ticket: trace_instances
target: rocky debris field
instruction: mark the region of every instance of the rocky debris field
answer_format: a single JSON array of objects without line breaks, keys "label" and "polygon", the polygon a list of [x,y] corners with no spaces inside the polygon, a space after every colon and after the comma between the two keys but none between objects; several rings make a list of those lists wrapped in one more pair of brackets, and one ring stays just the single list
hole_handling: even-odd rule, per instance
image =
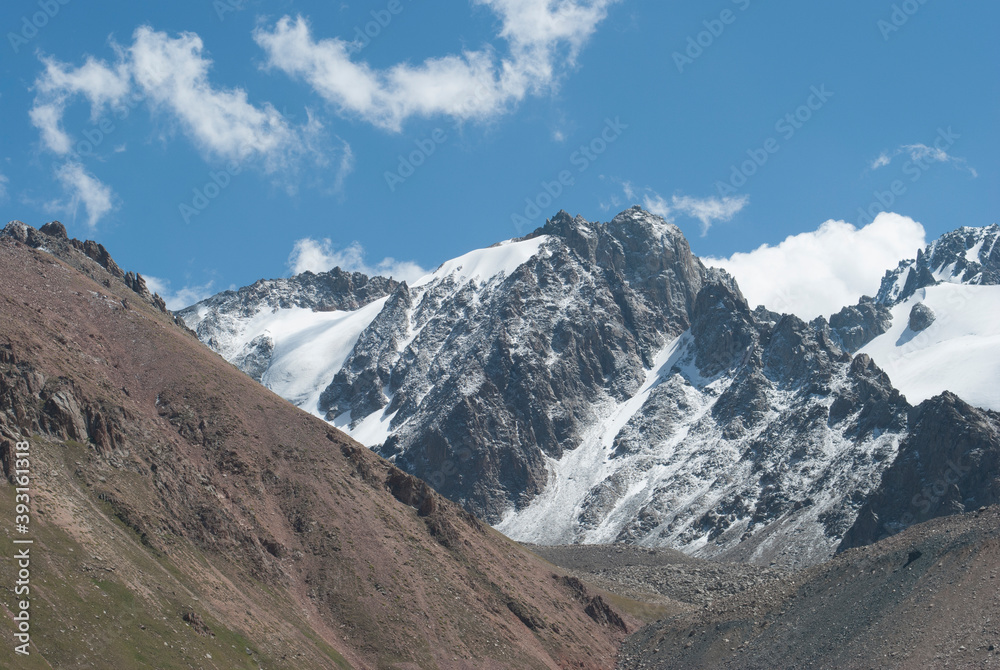
[{"label": "rocky debris field", "polygon": [[734,595],[646,626],[627,641],[620,655],[618,669],[665,668],[777,669],[782,668],[1000,668],[1000,507],[995,506],[956,516],[937,518],[873,545],[846,551],[830,561],[767,583],[756,583]]},{"label": "rocky debris field", "polygon": [[791,573],[786,570],[743,564],[710,561],[692,558],[674,550],[646,548],[629,545],[595,545],[551,546],[525,545],[533,552],[549,561],[602,588],[631,598],[659,604],[686,604],[689,610],[707,607],[728,597],[747,591],[766,589],[780,581],[789,579]]}]

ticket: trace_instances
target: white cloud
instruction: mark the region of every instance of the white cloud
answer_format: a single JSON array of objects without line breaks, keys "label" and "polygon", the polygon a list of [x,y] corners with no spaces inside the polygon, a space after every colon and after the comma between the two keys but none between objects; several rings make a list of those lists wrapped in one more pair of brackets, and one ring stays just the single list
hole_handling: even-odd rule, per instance
[{"label": "white cloud", "polygon": [[722,197],[696,198],[689,196],[673,196],[672,203],[674,211],[680,212],[697,219],[702,223],[702,236],[706,235],[713,223],[730,221],[735,215],[749,204],[749,196],[743,195],[736,197]]},{"label": "white cloud", "polygon": [[706,235],[713,223],[729,221],[749,204],[749,196],[698,198],[686,195],[674,195],[668,200],[652,189],[646,188],[640,191],[630,182],[624,180],[621,184],[626,198],[635,203],[641,196],[643,208],[673,223],[674,214],[680,214],[699,220],[702,227],[702,236]]},{"label": "white cloud", "polygon": [[891,158],[886,152],[882,152],[872,163],[869,169],[876,170],[882,167],[888,166],[891,162]]},{"label": "white cloud", "polygon": [[911,257],[926,244],[924,226],[907,217],[891,213],[882,213],[869,225],[859,230],[844,221],[826,221],[818,230],[788,237],[776,246],[764,245],[749,253],[737,253],[727,259],[703,258],[705,264],[726,269],[736,278],[751,306],[762,305],[776,312],[793,313],[806,320],[833,314],[845,306],[855,304],[862,295],[875,295],[886,270],[896,267],[901,260]]},{"label": "white cloud", "polygon": [[415,263],[407,261],[398,261],[392,258],[385,258],[373,266],[366,263],[364,249],[357,241],[342,249],[336,249],[329,238],[321,241],[310,238],[297,240],[288,259],[288,266],[292,273],[296,275],[308,271],[319,273],[325,272],[337,267],[349,272],[360,272],[372,276],[382,276],[391,277],[398,280],[412,282],[427,274],[427,271]]},{"label": "white cloud", "polygon": [[115,198],[112,190],[84,168],[79,162],[69,162],[59,167],[56,171],[56,178],[69,193],[69,200],[63,203],[52,203],[58,208],[67,210],[74,218],[81,203],[86,211],[88,227],[94,228],[100,219],[115,208]]},{"label": "white cloud", "polygon": [[[669,221],[671,217],[671,209],[669,204],[663,197],[656,193],[647,193],[642,196],[643,200],[643,208],[650,212],[659,216]],[[631,189],[626,189],[626,195],[630,200],[634,198],[627,192]]]},{"label": "white cloud", "polygon": [[508,43],[509,56],[498,61],[493,47],[429,59],[418,65],[401,63],[382,71],[352,60],[353,44],[338,38],[314,39],[309,23],[301,16],[286,16],[270,27],[260,26],[253,35],[258,44],[267,53],[267,65],[307,82],[318,94],[345,114],[359,117],[381,128],[398,131],[409,117],[449,116],[459,120],[482,120],[500,113],[530,94],[538,94],[555,85],[562,70],[573,65],[579,51],[617,0],[472,0],[493,10],[501,19],[500,37]]},{"label": "white cloud", "polygon": [[85,97],[91,105],[91,118],[95,121],[106,108],[120,104],[130,90],[130,77],[124,64],[119,62],[114,68],[89,57],[78,69],[50,58],[42,57],[42,61],[45,65],[45,71],[35,82],[36,97],[34,105],[29,114],[32,124],[40,131],[43,144],[56,154],[65,155],[72,151],[72,140],[62,127],[62,119],[69,99],[78,95]]},{"label": "white cloud", "polygon": [[73,142],[62,126],[67,104],[76,96],[83,96],[90,104],[91,118],[97,120],[106,109],[120,106],[128,99],[145,101],[151,110],[165,114],[205,154],[213,158],[238,161],[259,160],[267,172],[286,170],[308,154],[317,164],[326,165],[328,152],[316,146],[323,127],[311,114],[306,125],[294,126],[269,103],[254,105],[243,88],[217,88],[208,78],[213,62],[205,56],[203,42],[198,35],[186,31],[175,38],[142,25],[134,33],[131,47],[115,47],[117,61],[113,64],[91,58],[78,67],[43,57],[45,69],[35,82],[36,99],[29,114],[33,124],[40,132],[43,145],[56,154],[66,156],[73,152]]},{"label": "white cloud", "polygon": [[170,288],[171,281],[147,275],[143,275],[149,290],[153,293],[159,294],[164,300],[168,310],[175,311],[185,308],[209,297],[214,294],[212,281],[200,286],[186,286],[174,292]]},{"label": "white cloud", "polygon": [[129,51],[132,74],[137,84],[154,108],[164,110],[177,120],[187,135],[206,152],[226,159],[242,161],[255,156],[263,157],[268,170],[272,171],[284,166],[290,157],[306,152],[309,145],[308,135],[314,135],[320,128],[314,120],[304,129],[294,130],[281,114],[268,102],[259,107],[250,103],[244,89],[216,89],[209,80],[208,73],[212,62],[203,56],[203,43],[198,35],[183,32],[177,39],[143,25],[135,31],[133,44]]},{"label": "white cloud", "polygon": [[8,189],[9,179],[4,175],[0,174],[0,202],[6,201],[8,197]]},{"label": "white cloud", "polygon": [[967,170],[974,178],[978,177],[978,171],[969,166],[964,158],[952,156],[945,150],[934,146],[919,143],[899,146],[893,153],[883,152],[870,166],[873,171],[890,165],[893,159],[900,155],[907,155],[910,160],[920,165],[931,163],[938,163],[951,164],[960,169]]},{"label": "white cloud", "polygon": [[42,143],[51,151],[61,156],[72,152],[72,140],[61,126],[64,109],[62,103],[42,104],[36,100],[36,104],[29,112],[29,116],[33,125],[40,131]]}]

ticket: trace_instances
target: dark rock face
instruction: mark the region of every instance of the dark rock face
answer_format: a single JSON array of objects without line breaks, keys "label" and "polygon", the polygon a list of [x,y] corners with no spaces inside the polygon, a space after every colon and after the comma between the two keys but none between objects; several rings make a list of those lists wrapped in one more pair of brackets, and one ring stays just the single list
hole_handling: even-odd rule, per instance
[{"label": "dark rock face", "polygon": [[935,315],[933,311],[923,303],[916,303],[912,308],[909,315],[909,321],[908,325],[910,329],[915,332],[920,332],[932,325],[935,319]]},{"label": "dark rock face", "polygon": [[713,269],[707,284],[696,298],[691,333],[694,340],[698,367],[703,376],[712,377],[733,366],[757,340],[757,333],[747,302],[730,276]]},{"label": "dark rock face", "polygon": [[857,351],[870,341],[888,331],[892,322],[890,310],[884,305],[869,299],[863,298],[857,305],[845,307],[839,312],[831,316],[829,322],[831,334],[844,350],[853,353]]},{"label": "dark rock face", "polygon": [[331,420],[347,411],[352,411],[354,416],[364,417],[386,406],[388,402],[383,390],[391,385],[393,369],[397,359],[399,346],[406,338],[410,325],[409,313],[413,306],[409,287],[404,283],[397,287],[376,319],[362,334],[347,361],[320,397],[320,407]]},{"label": "dark rock face", "polygon": [[857,519],[837,551],[869,544],[899,532],[911,525],[941,516],[945,516],[1000,503],[1000,414],[972,407],[949,392],[928,400],[913,409],[909,418],[910,433],[901,444],[897,458],[884,474],[880,485],[861,510]]},{"label": "dark rock face", "polygon": [[64,239],[68,239],[67,231],[61,222],[57,221],[53,221],[44,225],[40,229],[41,233],[54,237]]},{"label": "dark rock face", "polygon": [[254,338],[240,354],[232,361],[235,366],[243,371],[256,381],[261,382],[264,374],[267,370],[273,354],[275,344],[273,338],[265,333]]},{"label": "dark rock face", "polygon": [[61,378],[47,378],[30,365],[19,361],[11,345],[0,345],[0,459],[3,463],[5,477],[10,477],[10,448],[25,435],[44,435],[54,438],[92,444],[97,452],[112,458],[126,450],[128,442],[123,427],[127,418],[123,408],[102,406],[82,399],[79,391],[71,381]]}]

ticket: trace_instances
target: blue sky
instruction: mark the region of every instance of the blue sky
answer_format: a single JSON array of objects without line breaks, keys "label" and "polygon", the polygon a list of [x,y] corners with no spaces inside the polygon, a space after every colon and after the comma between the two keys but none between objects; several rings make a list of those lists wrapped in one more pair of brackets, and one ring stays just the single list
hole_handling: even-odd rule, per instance
[{"label": "blue sky", "polygon": [[[122,265],[153,277],[176,304],[187,298],[331,263],[409,275],[475,248],[529,232],[560,209],[601,221],[637,202],[665,215],[683,228],[697,254],[723,258],[817,230],[828,219],[863,226],[883,208],[913,218],[923,229],[901,224],[902,249],[961,225],[988,225],[1000,220],[1000,47],[994,35],[1000,12],[995,2],[845,0],[841,2],[534,0],[315,2],[223,0],[182,3],[39,0],[4,3],[1,9],[0,202],[8,217],[36,225],[59,218],[74,236],[102,241]],[[850,246],[860,239],[847,234],[836,238]]]}]

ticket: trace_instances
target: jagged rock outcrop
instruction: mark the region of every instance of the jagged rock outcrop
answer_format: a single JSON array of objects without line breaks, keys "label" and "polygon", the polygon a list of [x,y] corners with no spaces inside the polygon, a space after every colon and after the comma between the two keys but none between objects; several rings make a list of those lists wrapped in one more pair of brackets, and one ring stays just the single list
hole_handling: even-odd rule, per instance
[{"label": "jagged rock outcrop", "polygon": [[[864,296],[857,305],[844,307],[841,311],[831,316],[829,320],[830,336],[834,338],[843,349],[853,354],[876,337],[888,331],[892,322],[891,312],[886,306]],[[818,320],[817,325],[822,329],[822,320]]]},{"label": "jagged rock outcrop", "polygon": [[20,361],[15,354],[13,344],[0,344],[0,440],[4,445],[4,476],[11,477],[9,465],[10,448],[15,442],[38,435],[60,440],[71,440],[89,445],[99,453],[109,457],[128,448],[123,426],[126,416],[121,408],[108,409],[83,397],[72,381],[65,378],[47,378],[28,363]]},{"label": "jagged rock outcrop", "polygon": [[158,295],[150,292],[143,277],[135,272],[124,272],[112,258],[103,245],[91,240],[81,241],[69,237],[63,224],[57,221],[50,222],[37,229],[18,221],[11,221],[0,233],[0,237],[12,239],[36,249],[42,249],[54,255],[71,266],[104,283],[108,277],[98,277],[89,261],[98,265],[115,279],[120,280],[138,295],[140,299],[152,305],[163,313],[167,311],[165,301]]},{"label": "jagged rock outcrop", "polygon": [[1000,414],[972,407],[950,392],[920,403],[909,416],[910,433],[900,445],[898,456],[884,474],[879,486],[860,511],[857,519],[845,536],[838,551],[869,544],[899,532],[910,526],[936,517],[957,514],[1000,503]]},{"label": "jagged rock outcrop", "polygon": [[916,260],[902,261],[895,270],[887,271],[876,298],[877,302],[890,306],[905,301],[918,290],[943,281],[973,285],[1000,285],[1000,248],[996,248],[1000,235],[1000,225],[995,224],[983,228],[963,227],[946,234],[922,250],[918,250]]}]

